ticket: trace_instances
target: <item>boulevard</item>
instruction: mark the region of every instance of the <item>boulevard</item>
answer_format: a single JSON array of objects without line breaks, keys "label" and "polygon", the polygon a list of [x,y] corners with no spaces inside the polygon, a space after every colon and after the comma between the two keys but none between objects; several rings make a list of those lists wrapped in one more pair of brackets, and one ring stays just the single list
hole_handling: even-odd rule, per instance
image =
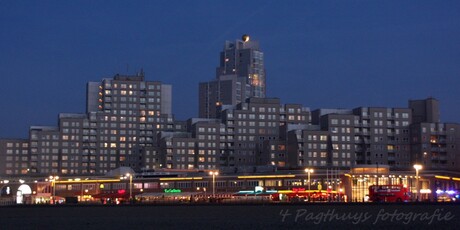
[{"label": "boulevard", "polygon": [[185,204],[168,204],[146,205],[141,204],[107,205],[22,205],[0,207],[0,223],[3,229],[306,229],[390,229],[455,229],[460,223],[460,208],[458,203],[415,203],[393,204],[334,203],[286,204],[249,203],[245,204],[200,204],[189,203]]}]

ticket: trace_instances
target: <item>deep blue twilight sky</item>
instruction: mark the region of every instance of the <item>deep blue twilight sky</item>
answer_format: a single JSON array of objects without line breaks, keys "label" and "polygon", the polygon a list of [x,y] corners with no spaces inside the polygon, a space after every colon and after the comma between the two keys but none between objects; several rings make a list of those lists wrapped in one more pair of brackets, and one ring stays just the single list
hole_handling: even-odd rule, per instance
[{"label": "deep blue twilight sky", "polygon": [[81,1],[28,1],[0,0],[0,138],[26,138],[31,125],[57,125],[57,113],[85,113],[85,91],[87,81],[97,81],[118,73],[133,74],[143,67],[147,80],[157,80],[173,85],[173,111],[177,118],[184,119],[197,116],[198,82],[213,80],[224,41],[238,39],[247,32],[253,40],[258,40],[265,55],[268,97],[280,97],[283,103],[299,103],[311,108],[353,108],[361,106],[406,107],[408,99],[422,99],[432,96],[440,101],[442,122],[460,122],[460,1],[415,0],[411,1],[392,0],[352,1],[345,0],[249,1],[178,1],[99,1],[95,0]]}]

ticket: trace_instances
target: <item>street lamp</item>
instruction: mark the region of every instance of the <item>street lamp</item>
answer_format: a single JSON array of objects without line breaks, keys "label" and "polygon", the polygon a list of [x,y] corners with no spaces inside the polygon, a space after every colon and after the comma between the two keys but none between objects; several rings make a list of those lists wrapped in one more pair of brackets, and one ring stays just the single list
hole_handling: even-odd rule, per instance
[{"label": "street lamp", "polygon": [[423,169],[422,168],[422,165],[416,164],[413,166],[416,171],[416,190],[417,194],[416,197],[416,201],[419,201],[419,193],[420,195],[419,186],[419,170]]},{"label": "street lamp", "polygon": [[306,173],[307,171],[308,178],[308,182],[307,180],[308,186],[308,191],[309,189],[308,194],[308,202],[310,202],[310,192],[311,194],[310,188],[311,184],[310,179],[310,174],[314,172],[314,170],[310,168],[306,168],[305,171]]},{"label": "street lamp", "polygon": [[52,185],[53,191],[53,204],[57,203],[56,202],[55,196],[56,194],[56,190],[55,186],[56,182],[59,178],[59,176],[49,176],[49,179]]},{"label": "street lamp", "polygon": [[126,173],[125,176],[120,176],[120,180],[127,179],[129,178],[129,200],[132,200],[132,179],[133,175],[129,173]]},{"label": "street lamp", "polygon": [[212,180],[213,186],[213,198],[215,198],[215,177],[219,174],[218,171],[210,171],[209,174],[212,175],[213,181]]},{"label": "street lamp", "polygon": [[127,172],[126,177],[129,177],[129,198],[131,202],[133,201],[132,194],[132,174],[128,173]]}]

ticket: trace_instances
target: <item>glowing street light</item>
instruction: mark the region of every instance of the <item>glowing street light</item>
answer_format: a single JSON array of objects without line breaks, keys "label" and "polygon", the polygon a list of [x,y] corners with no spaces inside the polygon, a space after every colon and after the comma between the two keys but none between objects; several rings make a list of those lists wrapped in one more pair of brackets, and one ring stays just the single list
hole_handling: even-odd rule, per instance
[{"label": "glowing street light", "polygon": [[128,174],[127,172],[126,177],[129,177],[129,197],[130,201],[133,201],[132,194],[132,179],[133,175],[129,173]]},{"label": "glowing street light", "polygon": [[209,174],[212,175],[213,181],[213,198],[215,198],[215,177],[219,174],[218,171],[210,171]]},{"label": "glowing street light", "polygon": [[416,164],[413,166],[416,171],[416,190],[417,194],[416,197],[416,201],[419,201],[419,193],[420,195],[419,186],[419,170],[423,169],[422,168],[422,165]]},{"label": "glowing street light", "polygon": [[310,174],[314,172],[314,170],[310,168],[306,168],[305,171],[306,173],[307,171],[308,178],[308,182],[307,180],[308,186],[308,191],[309,189],[308,194],[308,202],[310,202],[310,188],[311,184],[310,179]]},{"label": "glowing street light", "polygon": [[59,176],[55,175],[57,176],[49,176],[49,181],[51,182],[53,190],[53,196],[52,201],[53,199],[53,204],[57,203],[56,202],[55,195],[56,197],[56,182],[59,178]]},{"label": "glowing street light", "polygon": [[133,200],[132,195],[132,181],[133,175],[129,173],[126,173],[125,176],[120,176],[120,180],[127,179],[129,178],[129,200]]}]

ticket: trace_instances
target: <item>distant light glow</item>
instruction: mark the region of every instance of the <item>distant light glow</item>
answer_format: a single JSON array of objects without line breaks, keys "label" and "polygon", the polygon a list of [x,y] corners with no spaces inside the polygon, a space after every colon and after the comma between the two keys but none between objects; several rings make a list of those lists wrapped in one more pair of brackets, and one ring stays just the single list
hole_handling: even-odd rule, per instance
[{"label": "distant light glow", "polygon": [[439,179],[443,179],[450,180],[450,177],[444,176],[440,176],[436,175],[435,178]]},{"label": "distant light glow", "polygon": [[250,39],[249,35],[245,34],[242,36],[243,43],[244,42],[248,42]]},{"label": "distant light glow", "polygon": [[423,194],[431,194],[431,190],[429,189],[420,189],[420,193]]}]

